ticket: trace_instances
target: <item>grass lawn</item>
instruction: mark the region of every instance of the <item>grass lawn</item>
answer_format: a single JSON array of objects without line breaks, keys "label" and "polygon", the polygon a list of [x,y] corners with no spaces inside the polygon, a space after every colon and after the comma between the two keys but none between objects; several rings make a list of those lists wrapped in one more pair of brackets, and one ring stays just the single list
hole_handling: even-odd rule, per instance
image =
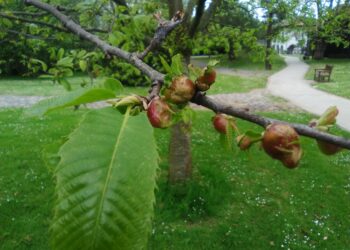
[{"label": "grass lawn", "polygon": [[[197,117],[194,122],[192,135],[194,175],[193,179],[186,187],[187,193],[183,192],[184,188],[170,188],[166,181],[169,130],[156,130],[156,136],[161,156],[156,209],[152,232],[148,249],[269,249],[273,248],[308,249],[347,249],[350,244],[350,168],[350,153],[346,151],[332,157],[327,157],[318,152],[315,142],[304,138],[302,142],[305,153],[299,168],[294,170],[285,169],[279,162],[272,160],[257,147],[248,152],[226,152],[221,146],[218,135],[211,126],[210,120],[212,112],[197,112]],[[17,249],[49,249],[48,232],[54,197],[54,180],[51,176],[57,150],[77,124],[85,110],[74,112],[69,109],[52,113],[44,118],[23,118],[20,109],[0,110],[0,212],[0,249],[8,250]],[[278,113],[269,116],[306,123],[311,117],[306,114],[294,114]],[[239,121],[240,130],[252,129],[256,127],[244,121]]]},{"label": "grass lawn", "polygon": [[217,79],[216,81],[207,92],[210,95],[214,94],[233,93],[241,93],[248,92],[254,89],[262,88],[266,88],[265,87],[267,83],[267,76],[259,76],[261,75],[250,77],[246,77],[230,75],[219,74],[217,75]]},{"label": "grass lawn", "polygon": [[327,64],[335,65],[334,66],[332,73],[330,82],[318,83],[314,86],[318,89],[340,96],[350,99],[350,59],[323,59],[325,60],[318,61],[314,60],[306,61],[311,66],[310,69],[306,75],[306,79],[313,80],[314,74],[314,68],[324,68],[326,63]]},{"label": "grass lawn", "polygon": [[[63,94],[67,92],[61,85],[55,84],[51,81],[46,79],[34,78],[7,77],[5,78],[0,78],[0,95],[17,95],[40,96],[51,96]],[[89,82],[89,78],[85,76],[76,76],[72,77],[69,77],[68,80],[71,84],[73,90],[79,88],[80,88],[80,84],[84,81]],[[125,93],[133,93],[143,95],[147,94],[147,88],[143,87],[125,87]],[[96,84],[100,83],[104,79],[97,79],[93,82]]]},{"label": "grass lawn", "polygon": [[[274,70],[270,72],[264,71],[262,62],[250,62],[243,58],[237,58],[237,60],[233,62],[229,62],[223,56],[220,60],[221,62],[219,66],[255,72],[258,74],[250,74],[250,76],[245,76],[218,74],[216,82],[208,92],[208,94],[233,93],[234,92],[248,92],[253,89],[266,87],[267,77],[274,72],[279,70],[285,66],[283,58],[279,56],[274,56],[273,59]],[[34,95],[49,96],[64,94],[66,91],[61,85],[53,84],[51,80],[36,78],[4,77],[0,79],[0,95],[29,95],[36,96]],[[76,76],[68,78],[68,79],[71,84],[73,89],[79,88],[82,81],[89,82],[88,77],[82,76]],[[132,93],[142,95],[147,95],[148,87],[125,87],[125,93]],[[94,83],[100,83],[103,79],[97,79]],[[201,61],[207,61],[208,59],[202,57]]]},{"label": "grass lawn", "polygon": [[[243,70],[260,71],[265,71],[265,66],[264,61],[261,61],[253,62],[247,59],[245,55],[242,55],[233,61],[229,61],[226,57],[221,58],[220,61],[220,66]],[[284,59],[279,55],[276,54],[271,56],[272,69],[272,73],[280,70],[286,66]]]},{"label": "grass lawn", "polygon": [[[263,62],[255,62],[247,60],[247,58],[241,56],[231,62],[224,56],[214,57],[221,62],[217,66],[219,67],[230,68],[234,70],[242,71],[237,75],[232,75],[218,74],[216,83],[215,83],[208,92],[208,94],[236,93],[248,92],[254,89],[261,88],[265,88],[267,83],[267,78],[272,74],[280,70],[286,66],[284,59],[278,55],[274,55],[272,58],[273,71],[265,71]],[[203,57],[194,60],[199,60],[203,62],[208,62],[209,58]]]}]

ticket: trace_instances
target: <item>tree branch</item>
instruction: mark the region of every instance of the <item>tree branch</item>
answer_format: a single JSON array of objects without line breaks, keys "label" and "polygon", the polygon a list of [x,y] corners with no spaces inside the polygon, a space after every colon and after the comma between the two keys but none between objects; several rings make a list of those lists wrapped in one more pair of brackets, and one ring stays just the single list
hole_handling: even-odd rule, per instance
[{"label": "tree branch", "polygon": [[217,102],[210,98],[205,96],[201,92],[197,92],[192,102],[205,107],[209,108],[215,112],[224,113],[256,124],[262,127],[266,128],[269,124],[274,123],[280,123],[287,124],[291,126],[301,135],[312,138],[316,139],[340,146],[347,149],[350,149],[350,140],[348,139],[322,132],[319,131],[306,125],[294,123],[290,123],[274,119],[268,118],[254,114],[252,114],[244,110],[230,106]]},{"label": "tree branch", "polygon": [[47,15],[48,15],[48,13],[42,12],[38,13],[40,12],[32,12],[16,11],[11,11],[11,14],[16,15],[28,16],[35,17],[41,17]]},{"label": "tree branch", "polygon": [[163,81],[164,75],[154,69],[145,63],[135,54],[130,53],[123,50],[117,47],[111,45],[102,40],[97,36],[92,34],[85,30],[79,25],[74,22],[71,18],[62,13],[56,8],[48,4],[41,2],[38,0],[25,0],[25,3],[31,5],[48,12],[57,18],[67,29],[81,38],[91,42],[95,44],[99,48],[106,54],[116,56],[123,59],[133,65],[139,69],[145,74],[153,81]]},{"label": "tree branch", "polygon": [[179,11],[178,11],[171,20],[172,21],[165,21],[165,20],[161,18],[160,14],[156,14],[154,15],[157,20],[159,24],[156,31],[154,36],[149,45],[139,56],[140,59],[143,59],[148,53],[157,48],[158,48],[165,39],[170,32],[175,29],[178,25],[182,23],[183,17],[183,12]]},{"label": "tree branch", "polygon": [[207,27],[208,24],[211,18],[220,5],[222,1],[223,0],[212,0],[212,1],[208,9],[204,12],[203,16],[200,21],[198,28],[198,30],[202,30]]},{"label": "tree branch", "polygon": [[205,4],[206,0],[198,0],[197,4],[196,13],[193,21],[189,31],[189,37],[192,39],[194,36],[200,23],[204,12],[205,6]]},{"label": "tree branch", "polygon": [[[130,53],[108,44],[96,36],[88,32],[75,23],[67,16],[61,13],[54,7],[36,0],[25,0],[25,2],[50,13],[60,20],[66,28],[83,39],[87,40],[95,44],[106,53],[122,58],[140,70],[152,79],[153,83],[148,98],[151,99],[158,95],[165,76],[140,60],[135,53]],[[244,110],[215,101],[199,92],[197,92],[192,101],[192,102],[208,108],[214,111],[223,113],[252,122],[265,128],[265,127],[274,122],[288,124],[295,128],[297,132],[301,135],[316,139],[343,147],[344,148],[350,149],[350,140],[340,137],[321,132],[306,125],[300,124],[289,123],[252,114]]]}]

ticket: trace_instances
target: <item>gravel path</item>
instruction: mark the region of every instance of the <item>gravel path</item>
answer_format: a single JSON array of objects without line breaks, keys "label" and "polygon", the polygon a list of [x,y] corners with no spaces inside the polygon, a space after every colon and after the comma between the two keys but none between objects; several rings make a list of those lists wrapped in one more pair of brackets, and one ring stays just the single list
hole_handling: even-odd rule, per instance
[{"label": "gravel path", "polygon": [[[247,93],[240,93],[224,94],[212,95],[211,97],[220,102],[222,102],[242,108],[246,109],[252,112],[262,112],[285,111],[294,111],[299,109],[295,106],[287,102],[280,99],[275,98],[270,95],[268,90],[264,89],[257,89]],[[41,100],[48,97],[38,96],[22,96],[4,95],[0,95],[0,108],[19,107],[28,107]],[[244,70],[234,70],[227,68],[217,68],[218,73],[242,76],[247,77],[266,74],[265,72],[259,72]],[[103,101],[98,103],[94,104],[87,105],[90,107],[95,108],[99,108],[105,106]],[[197,105],[191,105],[195,108],[204,108]],[[194,63],[198,66],[198,64],[199,60]]]},{"label": "gravel path", "polygon": [[[209,96],[216,100],[227,104],[246,109],[252,112],[262,112],[285,111],[297,111],[298,109],[293,105],[289,103],[279,99],[277,99],[270,95],[266,89],[257,89],[247,93],[221,94]],[[4,95],[0,95],[0,108],[29,107],[39,101],[49,97],[37,96],[22,96]],[[98,102],[94,104],[87,105],[92,108],[99,108],[105,106],[105,102]],[[192,104],[192,107],[199,109],[204,108],[200,106]]]},{"label": "gravel path", "polygon": [[34,104],[43,99],[44,99],[48,97],[38,96],[23,96],[5,95],[0,95],[0,108],[20,107],[28,107]]}]

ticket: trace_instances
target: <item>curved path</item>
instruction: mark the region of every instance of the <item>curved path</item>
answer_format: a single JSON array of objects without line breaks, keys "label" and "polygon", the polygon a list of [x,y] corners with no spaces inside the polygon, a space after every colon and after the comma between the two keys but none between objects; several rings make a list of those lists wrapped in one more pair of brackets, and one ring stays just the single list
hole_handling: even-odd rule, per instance
[{"label": "curved path", "polygon": [[311,85],[312,81],[305,80],[304,77],[309,67],[308,65],[301,61],[297,57],[287,56],[285,58],[287,65],[287,67],[269,77],[267,87],[271,94],[286,99],[295,105],[307,111],[320,116],[329,106],[337,106],[339,110],[339,114],[337,118],[337,124],[350,132],[350,100],[340,97],[315,89]]}]

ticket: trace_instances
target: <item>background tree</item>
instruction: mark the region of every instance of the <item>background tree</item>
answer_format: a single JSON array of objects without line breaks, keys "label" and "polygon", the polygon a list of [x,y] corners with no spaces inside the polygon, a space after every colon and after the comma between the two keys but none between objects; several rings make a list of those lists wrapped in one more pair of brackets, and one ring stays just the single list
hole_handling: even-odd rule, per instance
[{"label": "background tree", "polygon": [[333,44],[339,47],[339,46],[348,47],[349,45],[348,39],[349,35],[348,28],[345,28],[349,22],[349,18],[348,11],[349,5],[348,1],[331,1],[314,0],[310,1],[303,1],[302,7],[300,13],[300,15],[303,21],[305,31],[306,31],[309,37],[310,50],[312,51],[313,57],[315,59],[322,59],[328,44]]},{"label": "background tree", "polygon": [[295,10],[298,5],[299,1],[290,1],[268,0],[261,0],[260,3],[260,8],[262,8],[264,12],[265,23],[264,23],[266,33],[265,34],[266,45],[265,54],[265,70],[272,70],[271,58],[272,50],[272,42],[280,33],[284,29],[288,27],[292,27],[294,24]]}]

